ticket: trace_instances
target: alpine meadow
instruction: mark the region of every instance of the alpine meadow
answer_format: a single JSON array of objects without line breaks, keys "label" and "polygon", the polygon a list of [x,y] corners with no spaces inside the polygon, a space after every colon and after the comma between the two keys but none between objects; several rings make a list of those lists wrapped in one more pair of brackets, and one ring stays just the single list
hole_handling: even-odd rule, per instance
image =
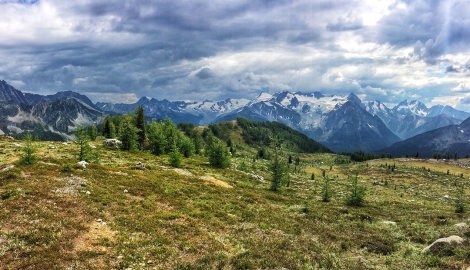
[{"label": "alpine meadow", "polygon": [[[1,152],[0,191],[1,197],[0,268],[5,269],[424,269],[461,269],[470,265],[470,248],[467,243],[470,232],[466,213],[470,161],[466,159],[375,158],[367,161],[354,161],[364,157],[360,153],[336,154],[306,136],[279,123],[254,121],[242,118],[203,127],[181,123],[176,125],[169,119],[150,123],[145,126],[146,132],[139,132],[139,108],[134,114],[106,117],[97,128],[78,128],[76,140],[69,142],[37,141],[30,135],[21,140],[0,136]],[[451,240],[424,249],[438,239],[452,236]],[[99,136],[89,137],[97,131]]]}]

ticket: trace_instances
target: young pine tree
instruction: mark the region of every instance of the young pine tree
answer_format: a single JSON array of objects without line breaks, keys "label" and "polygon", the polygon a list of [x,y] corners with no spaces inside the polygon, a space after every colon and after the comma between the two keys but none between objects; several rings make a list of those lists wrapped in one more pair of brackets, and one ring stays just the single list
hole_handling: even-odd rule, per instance
[{"label": "young pine tree", "polygon": [[458,189],[458,192],[456,197],[455,206],[455,212],[458,213],[465,213],[466,211],[465,195],[464,184],[462,183]]},{"label": "young pine tree", "polygon": [[325,202],[330,202],[332,193],[331,195],[330,181],[329,177],[326,176],[324,179],[324,184],[322,188],[322,201]]},{"label": "young pine tree", "polygon": [[222,144],[219,140],[215,138],[215,139],[211,144],[207,150],[208,152],[209,163],[213,166],[217,168],[226,168],[230,166],[230,155],[227,149],[224,144]]},{"label": "young pine tree", "polygon": [[88,134],[85,129],[81,124],[80,126],[76,128],[75,133],[75,134],[77,138],[75,142],[79,147],[78,157],[77,157],[79,161],[88,161],[91,148],[89,145],[89,138]]},{"label": "young pine tree", "polygon": [[365,188],[363,187],[358,185],[358,176],[356,175],[357,176],[353,178],[352,183],[352,188],[350,193],[346,198],[346,205],[351,206],[364,206]]},{"label": "young pine tree", "polygon": [[288,166],[284,160],[282,156],[281,144],[277,136],[271,141],[271,150],[272,152],[270,168],[271,178],[271,191],[277,191],[285,184],[288,179]]},{"label": "young pine tree", "polygon": [[182,159],[182,155],[179,151],[179,150],[176,145],[176,143],[174,143],[172,149],[172,150],[170,153],[170,157],[169,161],[171,166],[176,168],[180,167]]},{"label": "young pine tree", "polygon": [[36,150],[36,148],[33,144],[33,139],[31,134],[27,133],[24,138],[24,145],[22,151],[23,149],[24,155],[23,154],[21,158],[20,161],[21,164],[31,165],[36,163],[37,158],[35,154]]},{"label": "young pine tree", "polygon": [[93,125],[91,125],[88,130],[88,134],[91,141],[95,141],[98,135],[98,132],[95,126]]}]

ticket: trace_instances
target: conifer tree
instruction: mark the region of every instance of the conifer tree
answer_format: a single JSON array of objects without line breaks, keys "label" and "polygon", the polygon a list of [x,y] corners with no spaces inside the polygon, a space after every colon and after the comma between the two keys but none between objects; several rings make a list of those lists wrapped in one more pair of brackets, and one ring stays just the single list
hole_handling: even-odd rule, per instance
[{"label": "conifer tree", "polygon": [[281,186],[285,184],[288,179],[288,166],[285,162],[282,156],[281,144],[277,136],[271,141],[271,148],[272,154],[270,167],[271,177],[271,191],[278,191],[281,187]]},{"label": "conifer tree", "polygon": [[122,120],[120,134],[119,138],[122,143],[121,146],[122,149],[132,151],[137,149],[137,138],[138,140],[137,129],[133,123],[133,119],[132,115],[124,115]]},{"label": "conifer tree", "polygon": [[76,128],[75,133],[75,134],[77,138],[75,142],[79,147],[78,160],[81,161],[88,161],[91,148],[89,145],[89,137],[85,129],[81,124],[80,126]]},{"label": "conifer tree", "polygon": [[32,136],[29,132],[25,135],[24,140],[24,145],[22,151],[23,149],[24,155],[20,158],[20,163],[24,164],[29,165],[35,164],[37,158],[35,154],[36,150],[36,148],[33,144],[33,140]]},{"label": "conifer tree", "polygon": [[95,141],[98,135],[98,132],[95,126],[93,125],[92,124],[89,128],[88,133],[88,135],[91,141]]},{"label": "conifer tree", "polygon": [[145,120],[144,111],[142,107],[143,106],[139,106],[135,109],[136,119],[136,124],[138,140],[138,146],[141,150],[145,148],[148,144],[147,136],[146,135]]},{"label": "conifer tree", "polygon": [[182,159],[182,156],[178,149],[176,145],[176,143],[174,143],[172,147],[172,151],[170,153],[170,165],[176,168],[180,167]]}]

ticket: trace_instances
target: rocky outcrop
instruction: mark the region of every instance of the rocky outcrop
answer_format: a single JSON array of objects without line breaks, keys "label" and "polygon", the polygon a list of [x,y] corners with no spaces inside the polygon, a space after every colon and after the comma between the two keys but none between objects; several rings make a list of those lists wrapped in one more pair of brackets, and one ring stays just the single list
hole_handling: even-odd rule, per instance
[{"label": "rocky outcrop", "polygon": [[421,252],[423,253],[430,252],[436,255],[447,256],[451,255],[454,253],[452,252],[456,247],[463,246],[466,242],[462,237],[453,235],[445,238],[440,238],[435,241],[430,245],[424,248]]}]

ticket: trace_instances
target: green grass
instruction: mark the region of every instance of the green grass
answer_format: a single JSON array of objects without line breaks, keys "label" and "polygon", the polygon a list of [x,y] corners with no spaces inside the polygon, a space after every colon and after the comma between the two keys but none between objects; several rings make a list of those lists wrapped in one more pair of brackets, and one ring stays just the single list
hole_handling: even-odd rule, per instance
[{"label": "green grass", "polygon": [[[197,156],[191,159],[183,159],[179,172],[170,166],[168,156],[157,157],[147,153],[132,153],[102,148],[99,141],[94,143],[101,154],[99,161],[88,165],[86,169],[76,165],[75,155],[78,150],[76,145],[59,143],[39,142],[37,165],[19,165],[15,159],[22,151],[8,139],[0,137],[0,167],[13,163],[15,168],[0,173],[0,269],[105,269],[109,268],[156,269],[274,269],[281,266],[290,269],[461,269],[470,265],[470,251],[467,246],[454,250],[452,256],[436,256],[419,252],[427,245],[442,236],[459,235],[466,238],[470,233],[454,228],[454,224],[467,221],[467,214],[455,214],[455,199],[460,184],[465,184],[465,195],[468,195],[468,179],[470,172],[465,166],[442,161],[438,163],[424,160],[385,159],[337,166],[334,154],[300,155],[301,162],[295,173],[291,173],[291,185],[276,193],[269,190],[268,160],[252,160],[254,150],[244,146],[239,149],[231,163],[245,163],[247,173],[231,169],[215,169],[209,166],[206,158]],[[345,201],[351,186],[350,175],[359,175],[358,183],[366,188],[365,204],[361,207],[347,207]],[[330,180],[331,202],[322,202],[323,169]],[[226,188],[201,179],[202,176],[211,176],[234,187]],[[139,160],[148,168],[144,171],[131,169]],[[387,166],[394,163],[397,168],[392,172]],[[315,172],[315,180],[310,180],[311,172]],[[392,220],[396,225],[382,223]],[[253,175],[263,176],[263,182]]]}]

